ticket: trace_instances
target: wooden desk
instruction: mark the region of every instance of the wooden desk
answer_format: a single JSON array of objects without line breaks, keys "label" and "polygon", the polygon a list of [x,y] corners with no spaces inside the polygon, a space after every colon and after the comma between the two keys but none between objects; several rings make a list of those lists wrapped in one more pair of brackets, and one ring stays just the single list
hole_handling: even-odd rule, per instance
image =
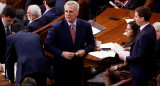
[{"label": "wooden desk", "polygon": [[[95,38],[99,40],[100,41],[102,41],[102,43],[106,43],[111,42],[121,44],[122,42],[126,42],[127,41],[127,37],[123,35],[124,32],[127,26],[125,19],[121,19],[125,17],[130,17],[128,18],[133,19],[134,17],[134,15],[135,11],[133,10],[118,9],[112,8],[107,8],[106,10],[96,17],[96,23],[97,23],[105,27],[106,28],[108,29],[103,32],[100,32],[102,33],[96,35]],[[97,68],[98,64],[95,62],[98,62],[102,60],[102,59],[96,57],[90,56],[92,55],[87,55],[87,61],[85,61],[85,66],[96,66]],[[150,20],[150,24],[153,24],[155,22],[160,21],[160,13],[152,13],[152,16]],[[120,19],[118,20],[110,20],[109,18],[110,16],[114,17],[118,17]],[[90,60],[92,61],[89,61]]]},{"label": "wooden desk", "polygon": [[2,81],[3,77],[4,79],[4,74],[3,76],[1,71],[0,74],[0,86],[3,86],[11,84],[7,81]]}]

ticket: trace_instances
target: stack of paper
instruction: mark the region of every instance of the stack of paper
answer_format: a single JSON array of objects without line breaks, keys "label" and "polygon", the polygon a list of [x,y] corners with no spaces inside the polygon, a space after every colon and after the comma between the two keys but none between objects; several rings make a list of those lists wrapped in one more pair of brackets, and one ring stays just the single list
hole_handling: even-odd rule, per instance
[{"label": "stack of paper", "polygon": [[102,58],[111,57],[115,57],[115,52],[113,51],[93,51],[95,52],[90,52],[89,54],[96,57],[100,58],[104,59]]},{"label": "stack of paper", "polygon": [[120,44],[114,43],[113,47],[111,49],[115,51],[116,53],[120,54],[121,53],[125,55],[125,56],[129,56],[130,54],[130,52],[128,51],[124,51],[124,48],[119,45]]}]

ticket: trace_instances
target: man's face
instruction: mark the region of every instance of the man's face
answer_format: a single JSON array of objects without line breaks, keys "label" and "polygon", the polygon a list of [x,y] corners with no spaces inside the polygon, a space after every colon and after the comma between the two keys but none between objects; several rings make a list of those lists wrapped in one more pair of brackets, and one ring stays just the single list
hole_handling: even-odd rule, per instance
[{"label": "man's face", "polygon": [[160,30],[156,30],[156,38],[159,39],[160,37]]},{"label": "man's face", "polygon": [[141,18],[139,17],[137,12],[135,12],[135,14],[134,19],[137,25],[141,26],[141,23],[143,18]]},{"label": "man's face", "polygon": [[65,18],[68,22],[73,23],[76,19],[79,13],[79,11],[76,11],[75,7],[73,6],[75,5],[65,5]]},{"label": "man's face", "polygon": [[32,15],[29,7],[27,10],[27,14],[28,20],[32,21],[33,19],[32,20]]},{"label": "man's face", "polygon": [[3,17],[4,23],[8,26],[10,26],[12,23],[13,25],[13,23],[15,19],[16,18],[10,18],[9,16],[7,17]]}]

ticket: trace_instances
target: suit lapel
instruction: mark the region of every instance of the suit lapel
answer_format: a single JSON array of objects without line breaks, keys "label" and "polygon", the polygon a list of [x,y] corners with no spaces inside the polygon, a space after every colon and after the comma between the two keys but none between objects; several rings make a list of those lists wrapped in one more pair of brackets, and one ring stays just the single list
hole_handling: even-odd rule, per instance
[{"label": "suit lapel", "polygon": [[64,32],[65,36],[64,34],[65,38],[66,40],[67,38],[66,42],[67,41],[71,42],[69,43],[73,45],[73,42],[70,30],[70,27],[65,19],[64,20],[64,24],[65,22],[64,27]]},{"label": "suit lapel", "polygon": [[81,32],[80,28],[81,30],[80,25],[81,25],[78,18],[77,17],[77,21],[76,25],[77,23],[76,28],[76,34],[75,41],[75,45],[76,47],[77,43],[79,43],[78,37],[79,39]]}]

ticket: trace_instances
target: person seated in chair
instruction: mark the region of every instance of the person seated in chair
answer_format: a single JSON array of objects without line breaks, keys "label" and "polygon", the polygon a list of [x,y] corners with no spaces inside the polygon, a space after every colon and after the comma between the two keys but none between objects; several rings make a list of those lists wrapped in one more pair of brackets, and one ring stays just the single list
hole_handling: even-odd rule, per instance
[{"label": "person seated in chair", "polygon": [[[111,85],[113,80],[110,79],[118,79],[114,81],[120,80],[119,79],[120,75],[119,77],[121,70],[129,69],[128,68],[127,63],[125,62],[122,64],[120,64],[112,66],[111,67],[106,69],[107,70],[103,72],[103,77],[105,85],[106,86],[110,86]],[[125,32],[126,36],[127,34],[128,39],[127,43],[125,45],[125,50],[129,50],[130,48],[130,47],[135,39],[138,33],[139,26],[134,22],[136,21],[131,21],[133,22],[129,22],[127,25],[127,28]]]},{"label": "person seated in chair", "polygon": [[42,26],[43,21],[39,18],[42,16],[41,11],[41,10],[38,5],[31,5],[28,7],[27,14],[28,20],[24,20],[23,23],[26,27],[26,30],[30,32],[32,32],[36,30],[41,28]]}]

